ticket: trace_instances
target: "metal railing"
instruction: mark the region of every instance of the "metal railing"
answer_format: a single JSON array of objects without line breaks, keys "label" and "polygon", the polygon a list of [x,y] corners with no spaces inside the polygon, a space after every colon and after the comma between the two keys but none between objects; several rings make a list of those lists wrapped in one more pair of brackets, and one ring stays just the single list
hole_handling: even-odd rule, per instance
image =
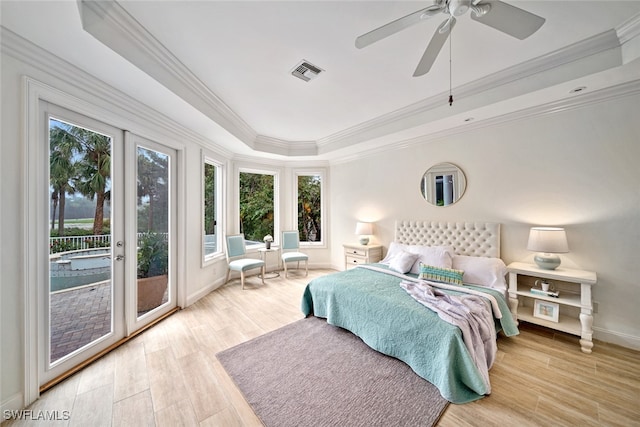
[{"label": "metal railing", "polygon": [[110,247],[111,243],[111,235],[91,235],[87,236],[50,237],[50,254],[69,251],[105,247]]},{"label": "metal railing", "polygon": [[[106,248],[111,246],[111,234],[105,235],[70,236],[60,237],[50,237],[50,247],[49,254],[78,250],[98,248]],[[211,235],[206,237],[205,246],[208,251],[216,252],[215,235]],[[138,240],[146,233],[137,233]],[[168,238],[168,233],[162,233],[165,235],[165,239]]]}]

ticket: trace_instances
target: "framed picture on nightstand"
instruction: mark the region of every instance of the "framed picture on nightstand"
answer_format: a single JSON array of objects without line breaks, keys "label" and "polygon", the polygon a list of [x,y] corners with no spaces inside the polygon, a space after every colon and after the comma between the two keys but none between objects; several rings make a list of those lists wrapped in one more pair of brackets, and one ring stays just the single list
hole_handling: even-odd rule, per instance
[{"label": "framed picture on nightstand", "polygon": [[534,317],[540,318],[546,320],[552,321],[557,323],[559,320],[559,304],[540,300],[535,300],[534,311],[533,313]]}]

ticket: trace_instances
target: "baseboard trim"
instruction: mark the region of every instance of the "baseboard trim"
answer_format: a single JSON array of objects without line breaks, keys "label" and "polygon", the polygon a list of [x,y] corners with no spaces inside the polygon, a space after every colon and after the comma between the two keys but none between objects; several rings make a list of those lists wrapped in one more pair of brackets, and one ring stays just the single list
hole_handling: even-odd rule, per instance
[{"label": "baseboard trim", "polygon": [[617,345],[634,350],[640,351],[640,337],[617,332],[597,327],[593,327],[594,334],[594,338],[600,341]]},{"label": "baseboard trim", "polygon": [[0,423],[5,421],[9,419],[6,415],[8,412],[9,414],[13,411],[18,411],[24,408],[24,398],[23,394],[19,392],[15,394],[7,399],[1,402],[2,419],[0,417]]},{"label": "baseboard trim", "polygon": [[[216,280],[208,285],[191,294],[187,297],[186,306],[189,306],[196,302],[205,296],[209,293],[215,290],[225,284],[226,276]],[[336,269],[332,264],[309,264],[309,270],[320,269]],[[268,271],[278,272],[282,273],[284,270],[281,268],[276,268]],[[230,279],[231,280],[239,279],[237,273],[233,273]],[[252,272],[246,275],[246,277],[254,276],[258,274],[257,269],[256,272]]]},{"label": "baseboard trim", "polygon": [[224,278],[220,278],[206,286],[191,294],[187,298],[187,306],[189,306],[196,302],[200,299],[221,286],[225,283]]}]

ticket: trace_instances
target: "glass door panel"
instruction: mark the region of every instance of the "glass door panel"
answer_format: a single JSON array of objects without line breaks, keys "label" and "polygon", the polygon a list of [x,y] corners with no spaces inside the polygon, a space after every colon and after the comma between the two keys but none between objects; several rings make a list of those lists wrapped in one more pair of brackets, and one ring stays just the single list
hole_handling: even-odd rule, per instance
[{"label": "glass door panel", "polygon": [[48,146],[48,173],[46,190],[40,194],[48,199],[47,234],[47,247],[41,249],[48,252],[47,280],[42,283],[41,299],[44,319],[39,334],[42,346],[39,383],[43,384],[57,377],[113,344],[124,336],[124,289],[123,284],[124,266],[114,261],[122,254],[112,243],[124,240],[120,218],[116,211],[123,208],[121,187],[123,144],[122,131],[91,119],[56,106],[45,104],[46,132],[43,139]]},{"label": "glass door panel", "polygon": [[138,145],[137,150],[137,296],[137,316],[139,317],[167,303],[170,298],[169,278],[170,262],[169,256],[170,232],[170,182],[170,158],[167,154],[147,148]]},{"label": "glass door panel", "polygon": [[49,268],[50,276],[49,306],[50,310],[50,341],[49,362],[53,363],[112,333],[113,329],[113,290],[111,276],[111,239],[108,198],[111,191],[111,137],[52,118],[49,121],[50,160],[50,173],[49,178],[51,199],[50,210],[51,227]]}]

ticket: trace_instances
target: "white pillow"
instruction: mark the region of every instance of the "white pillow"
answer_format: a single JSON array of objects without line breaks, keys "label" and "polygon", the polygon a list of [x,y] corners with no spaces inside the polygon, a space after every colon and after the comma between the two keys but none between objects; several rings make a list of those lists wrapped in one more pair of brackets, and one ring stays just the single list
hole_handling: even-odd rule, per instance
[{"label": "white pillow", "polygon": [[392,259],[403,252],[407,251],[407,245],[399,243],[393,242],[391,242],[387,254],[383,260],[380,263],[389,265],[392,260]]},{"label": "white pillow", "polygon": [[476,257],[470,256],[455,255],[453,258],[453,269],[464,270],[463,281],[465,284],[469,284],[488,287],[505,291],[507,286],[505,279],[506,271],[506,264],[499,258]]},{"label": "white pillow", "polygon": [[404,274],[405,273],[409,272],[420,255],[412,253],[405,251],[403,251],[396,254],[391,260],[389,264],[390,269]]},{"label": "white pillow", "polygon": [[416,274],[420,274],[420,262],[427,265],[443,268],[452,268],[452,262],[454,254],[453,248],[450,246],[432,246],[410,245],[408,251],[419,255],[419,257],[413,266],[410,272]]}]

